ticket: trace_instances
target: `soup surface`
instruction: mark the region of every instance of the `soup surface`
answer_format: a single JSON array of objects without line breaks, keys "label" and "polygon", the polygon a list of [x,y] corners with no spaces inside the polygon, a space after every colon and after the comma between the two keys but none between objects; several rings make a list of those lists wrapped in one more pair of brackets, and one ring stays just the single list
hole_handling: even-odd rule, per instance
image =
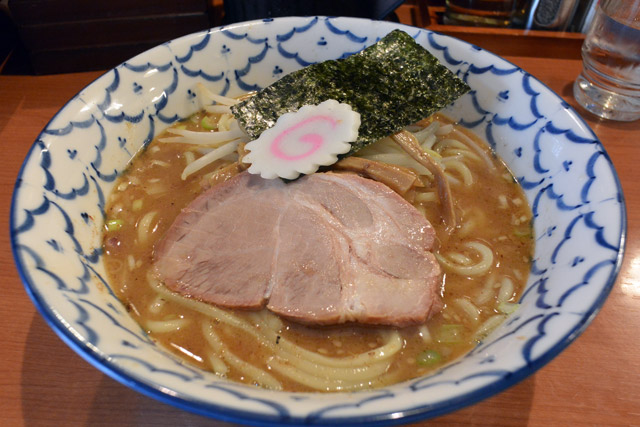
[{"label": "soup surface", "polygon": [[[359,151],[359,156],[408,168],[419,176],[419,185],[403,196],[430,220],[436,230],[438,239],[435,252],[444,272],[442,287],[444,308],[424,324],[403,328],[348,325],[316,327],[299,325],[282,319],[266,310],[255,312],[223,309],[170,292],[153,274],[154,247],[183,208],[207,187],[220,182],[232,173],[237,154],[228,155],[182,179],[184,168],[211,150],[197,145],[154,141],[133,159],[129,168],[119,179],[107,202],[104,238],[105,262],[109,279],[126,308],[156,342],[189,363],[235,381],[288,391],[341,391],[374,388],[421,376],[454,360],[467,352],[515,310],[528,275],[533,247],[530,209],[519,185],[500,159],[494,156],[484,143],[442,115],[436,115],[408,128],[444,169],[452,191],[458,222],[453,230],[442,221],[443,214],[433,176],[387,138]],[[231,115],[203,112],[175,126],[179,129],[207,132],[227,130]]]}]

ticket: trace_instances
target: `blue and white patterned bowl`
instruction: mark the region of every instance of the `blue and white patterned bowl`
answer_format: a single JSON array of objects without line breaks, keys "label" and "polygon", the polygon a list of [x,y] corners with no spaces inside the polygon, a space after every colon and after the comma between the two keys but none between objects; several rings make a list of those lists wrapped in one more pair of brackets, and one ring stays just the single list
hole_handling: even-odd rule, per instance
[{"label": "blue and white patterned bowl", "polygon": [[[11,215],[11,238],[16,262],[29,295],[50,325],[75,351],[106,374],[147,395],[194,412],[222,419],[257,424],[340,424],[408,422],[449,412],[497,393],[536,371],[572,342],[591,321],[609,293],[621,264],[626,226],[624,200],[614,168],[604,148],[580,117],[561,99],[527,72],[480,48],[430,31],[390,23],[344,18],[307,17],[249,22],[189,35],[154,48],[109,71],[74,97],[42,131],[25,161],[16,184]],[[485,139],[504,159],[521,182],[533,208],[536,243],[534,263],[520,309],[467,356],[431,376],[372,391],[336,395],[274,392],[231,383],[183,364],[156,346],[130,317],[114,295],[106,278],[100,249],[104,202],[116,179],[134,153],[170,124],[195,112],[199,105],[192,91],[196,82],[203,82],[221,94],[233,96],[263,87],[289,72],[318,61],[347,56],[377,41],[394,28],[404,29],[469,84],[473,90],[449,108],[446,113]]]}]

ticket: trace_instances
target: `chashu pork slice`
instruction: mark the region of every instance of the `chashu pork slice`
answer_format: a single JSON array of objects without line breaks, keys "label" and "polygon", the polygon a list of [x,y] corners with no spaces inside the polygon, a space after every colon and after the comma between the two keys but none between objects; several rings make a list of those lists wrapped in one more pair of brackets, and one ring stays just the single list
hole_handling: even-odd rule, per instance
[{"label": "chashu pork slice", "polygon": [[245,172],[204,192],[182,211],[155,249],[154,261],[157,274],[167,287],[185,296],[228,308],[258,309],[264,307],[284,317],[306,324],[337,324],[347,322],[401,326],[422,323],[441,308],[441,270],[432,252],[435,236],[432,226],[415,208],[382,183],[350,174],[316,173],[287,184],[280,180],[267,180]]}]

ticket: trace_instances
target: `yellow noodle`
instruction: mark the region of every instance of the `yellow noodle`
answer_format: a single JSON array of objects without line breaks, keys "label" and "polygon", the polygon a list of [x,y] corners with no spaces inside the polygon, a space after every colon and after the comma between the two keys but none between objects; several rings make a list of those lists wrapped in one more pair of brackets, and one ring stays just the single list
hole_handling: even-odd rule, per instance
[{"label": "yellow noodle", "polygon": [[158,138],[158,141],[165,143],[178,143],[199,145],[214,148],[219,147],[233,140],[240,138],[245,138],[246,136],[236,125],[233,129],[226,131],[208,132],[210,131],[192,131],[175,128],[170,128],[169,131],[180,136],[170,136]]},{"label": "yellow noodle", "polygon": [[484,286],[477,294],[474,299],[474,302],[479,305],[482,306],[486,305],[495,295],[495,291],[494,286],[495,282],[494,278],[491,278],[486,281]]},{"label": "yellow noodle", "polygon": [[475,336],[476,340],[481,340],[483,339],[503,322],[506,316],[498,314],[488,318],[486,321],[484,321],[476,331]]},{"label": "yellow noodle", "polygon": [[441,136],[449,134],[453,129],[453,125],[451,124],[448,124],[440,126],[440,128],[436,130],[436,135]]},{"label": "yellow noodle", "polygon": [[[363,353],[369,355],[370,359],[363,359],[359,362],[354,362],[349,366],[337,367],[333,365],[337,358],[322,356],[291,343],[283,337],[278,338],[281,322],[274,321],[278,318],[272,315],[258,314],[254,316],[263,320],[258,325],[265,327],[261,330],[265,333],[266,338],[263,345],[267,346],[278,358],[286,360],[301,371],[313,374],[318,374],[330,378],[340,378],[356,380],[371,378],[381,374],[388,369],[389,363],[385,359],[377,358],[369,352]],[[391,356],[401,348],[394,349],[387,349],[387,353]],[[313,360],[305,359],[310,353],[316,356]],[[272,321],[272,325],[269,325],[268,321]],[[353,355],[349,358],[353,361]]]},{"label": "yellow noodle", "polygon": [[459,298],[455,300],[454,299],[454,303],[465,313],[467,317],[473,324],[477,324],[480,320],[481,310],[477,307],[470,301],[466,298]]},{"label": "yellow noodle", "polygon": [[457,149],[468,150],[467,145],[456,139],[448,138],[437,141],[435,145],[438,151],[444,151],[447,149],[453,148]]},{"label": "yellow noodle", "polygon": [[447,151],[440,153],[440,154],[442,158],[442,162],[445,166],[447,162],[458,161],[464,162],[465,158],[465,152],[448,153]]},{"label": "yellow noodle", "polygon": [[[394,356],[402,347],[402,341],[399,332],[385,333],[385,344],[374,350],[362,353],[358,355],[341,358],[336,358],[324,356],[298,346],[283,337],[278,338],[278,333],[270,328],[260,315],[254,314],[253,318],[263,326],[260,330],[226,311],[210,305],[183,297],[170,291],[154,279],[150,278],[150,282],[156,290],[172,300],[193,308],[220,321],[243,330],[258,339],[263,346],[267,347],[277,355],[292,361],[301,369],[311,372],[320,365],[336,368],[348,368],[348,370],[340,371],[336,375],[347,374],[356,375],[367,370],[378,372],[385,370],[375,364],[379,362],[384,361]],[[366,369],[362,368],[367,365]],[[278,344],[274,344],[277,340]]]},{"label": "yellow noodle", "polygon": [[169,290],[156,280],[149,273],[148,277],[149,281],[157,292],[167,299],[178,303],[195,310],[207,316],[245,331],[249,333],[253,332],[253,326],[242,320],[236,316],[226,311],[211,305],[195,300],[184,297]]},{"label": "yellow noodle", "polygon": [[448,175],[445,175],[446,180],[448,181],[450,185],[457,186],[461,186],[462,184],[462,182],[461,181],[450,174],[446,174]]},{"label": "yellow noodle", "polygon": [[447,254],[447,256],[450,260],[458,264],[463,265],[469,265],[473,264],[473,260],[471,258],[464,254],[455,252],[451,252]]},{"label": "yellow noodle", "polygon": [[240,139],[236,139],[219,147],[199,158],[185,167],[181,177],[183,180],[193,173],[212,163],[217,160],[235,152],[240,141]]},{"label": "yellow noodle", "polygon": [[436,141],[437,141],[437,137],[434,135],[430,135],[430,136],[426,138],[424,142],[420,145],[425,151],[428,150],[432,150],[436,153],[438,151],[433,150],[433,147]]},{"label": "yellow noodle", "polygon": [[213,354],[208,355],[208,356],[211,367],[214,373],[222,375],[226,375],[228,373],[229,369],[228,367],[220,357],[214,354]]},{"label": "yellow noodle", "polygon": [[453,148],[447,148],[438,151],[443,157],[450,158],[455,158],[469,162],[482,162],[481,158],[468,149],[464,148],[465,149]]},{"label": "yellow noodle", "polygon": [[[376,360],[373,355],[369,363],[364,362],[356,363],[349,367],[339,367],[331,366],[326,363],[312,361],[305,359],[298,350],[306,350],[294,344],[295,348],[288,349],[284,346],[280,346],[283,340],[282,336],[277,346],[267,345],[279,360],[284,360],[299,372],[314,375],[320,375],[326,378],[335,379],[342,379],[354,381],[360,381],[370,379],[380,375],[387,371],[391,362],[386,360]],[[344,360],[341,358],[334,358],[311,352],[317,356],[323,357],[336,360]]]},{"label": "yellow noodle", "polygon": [[514,286],[513,282],[510,278],[506,277],[502,280],[502,284],[498,292],[497,302],[498,304],[503,303],[509,301],[513,297],[514,291]]},{"label": "yellow noodle", "polygon": [[241,372],[248,377],[254,382],[271,389],[276,390],[281,390],[283,385],[272,376],[266,372],[242,360],[228,350],[224,345],[222,341],[215,332],[211,324],[203,324],[203,333],[207,341],[214,350],[219,354],[221,358],[234,368]]},{"label": "yellow noodle", "polygon": [[364,155],[370,151],[382,152],[395,153],[402,153],[402,149],[389,137],[384,137],[374,143],[359,151],[358,154],[362,153]]},{"label": "yellow noodle", "polygon": [[152,232],[151,228],[151,224],[155,217],[157,213],[156,211],[150,211],[145,214],[138,222],[136,227],[137,229],[138,244],[145,244],[149,238],[149,234]]},{"label": "yellow noodle", "polygon": [[223,114],[220,118],[218,122],[218,131],[227,131],[237,127],[237,122],[232,114]]},{"label": "yellow noodle", "polygon": [[232,111],[231,110],[229,106],[221,105],[208,105],[204,107],[204,108],[206,112],[214,114],[220,114],[229,113]]},{"label": "yellow noodle", "polygon": [[438,201],[438,197],[436,193],[434,192],[425,192],[423,193],[416,193],[414,201],[417,203],[435,202]]},{"label": "yellow noodle", "polygon": [[189,324],[189,319],[179,318],[178,319],[164,320],[155,321],[149,320],[144,322],[145,328],[149,331],[153,333],[163,333],[174,332],[184,327]]},{"label": "yellow noodle", "polygon": [[[424,175],[431,176],[427,169],[417,162],[408,156],[404,152],[391,138],[385,137],[363,149],[358,152],[358,156],[369,159],[411,168]],[[432,150],[427,141],[421,141],[426,152],[439,163],[442,159],[441,155],[437,152]],[[429,131],[424,135],[429,135],[433,136],[433,132]],[[420,144],[421,138],[418,138]],[[418,136],[419,133],[413,134]]]},{"label": "yellow noodle", "polygon": [[291,354],[285,353],[281,355],[276,350],[276,356],[280,360],[285,360],[291,367],[295,367],[297,371],[311,375],[318,375],[325,378],[337,380],[342,379],[348,381],[354,382],[370,380],[381,375],[387,371],[391,362],[378,363],[367,365],[357,365],[351,368],[341,368],[331,367],[302,360],[298,360],[294,358],[290,358]]},{"label": "yellow noodle", "polygon": [[[349,368],[359,365],[363,365],[388,359],[392,357],[402,348],[403,343],[399,333],[396,331],[385,331],[383,335],[385,343],[381,346],[373,350],[355,355],[342,358],[336,358],[324,356],[296,345],[285,338],[281,337],[278,344],[279,348],[283,349],[290,352],[297,357],[311,362],[333,367],[344,367]],[[263,332],[271,342],[276,342],[277,334],[267,328],[263,328]]]},{"label": "yellow noodle", "polygon": [[165,306],[166,302],[162,297],[161,295],[156,295],[156,296],[149,306],[149,311],[152,313],[156,314],[160,312],[163,308]]},{"label": "yellow noodle", "polygon": [[284,325],[282,319],[278,316],[268,311],[263,311],[261,317],[262,321],[272,330],[276,331],[280,331]]},{"label": "yellow noodle", "polygon": [[445,270],[449,272],[467,276],[480,276],[488,272],[493,263],[493,253],[487,245],[476,241],[463,243],[464,246],[475,251],[480,255],[480,259],[476,264],[470,265],[458,265],[452,262],[446,257],[438,253],[435,254],[438,260]]},{"label": "yellow noodle", "polygon": [[417,132],[425,128],[425,127],[420,125],[414,124],[406,126],[405,125],[404,130],[405,130],[412,133]]},{"label": "yellow noodle", "polygon": [[472,174],[469,168],[463,163],[457,160],[452,161],[446,161],[444,162],[446,166],[445,173],[450,173],[448,172],[452,170],[457,172],[462,178],[465,186],[470,186],[474,183],[474,179]]},{"label": "yellow noodle", "polygon": [[439,129],[441,123],[437,122],[433,122],[428,126],[418,131],[413,133],[420,145],[424,148],[432,149],[433,144],[436,140],[435,135]]},{"label": "yellow noodle", "polygon": [[195,161],[195,154],[191,151],[185,151],[184,153],[184,157],[187,165]]},{"label": "yellow noodle", "polygon": [[327,378],[301,372],[287,362],[292,362],[274,359],[269,362],[270,367],[281,374],[299,383],[316,390],[331,391],[343,391],[356,390],[364,388],[373,380],[380,380],[380,376],[373,376],[367,380],[352,380],[337,378]]},{"label": "yellow noodle", "polygon": [[206,98],[210,101],[215,102],[219,104],[229,106],[237,104],[240,100],[233,98],[231,98],[220,95],[214,93],[201,83],[197,83],[196,88],[200,96]]},{"label": "yellow noodle", "polygon": [[485,164],[488,169],[493,171],[496,167],[494,163],[489,154],[482,148],[462,132],[456,129],[455,129],[450,133],[461,141],[483,159]]}]

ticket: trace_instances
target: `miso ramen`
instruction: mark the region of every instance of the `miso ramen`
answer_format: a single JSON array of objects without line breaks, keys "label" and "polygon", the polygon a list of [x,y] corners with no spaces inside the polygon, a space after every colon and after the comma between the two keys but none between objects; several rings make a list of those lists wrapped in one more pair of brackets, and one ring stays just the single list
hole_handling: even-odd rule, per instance
[{"label": "miso ramen", "polygon": [[[441,165],[451,188],[458,225],[452,229],[442,220],[443,214],[434,177],[386,137],[358,152],[356,156],[399,166],[417,175],[420,184],[401,195],[429,220],[436,230],[437,240],[434,251],[444,273],[442,283],[443,309],[423,324],[403,328],[349,324],[330,326],[306,326],[282,319],[267,310],[249,311],[225,309],[177,294],[166,288],[153,273],[154,248],[183,208],[207,188],[222,182],[235,172],[238,153],[228,154],[182,179],[185,168],[212,150],[201,146],[155,140],[133,160],[116,184],[107,204],[104,243],[105,262],[110,283],[116,284],[114,290],[127,309],[157,343],[189,363],[234,381],[277,390],[298,391],[348,391],[376,388],[425,375],[464,355],[516,309],[529,272],[533,245],[530,209],[521,188],[505,165],[474,135],[442,115],[437,114],[407,128]],[[174,127],[190,131],[215,132],[229,129],[230,114],[202,111]]]}]

